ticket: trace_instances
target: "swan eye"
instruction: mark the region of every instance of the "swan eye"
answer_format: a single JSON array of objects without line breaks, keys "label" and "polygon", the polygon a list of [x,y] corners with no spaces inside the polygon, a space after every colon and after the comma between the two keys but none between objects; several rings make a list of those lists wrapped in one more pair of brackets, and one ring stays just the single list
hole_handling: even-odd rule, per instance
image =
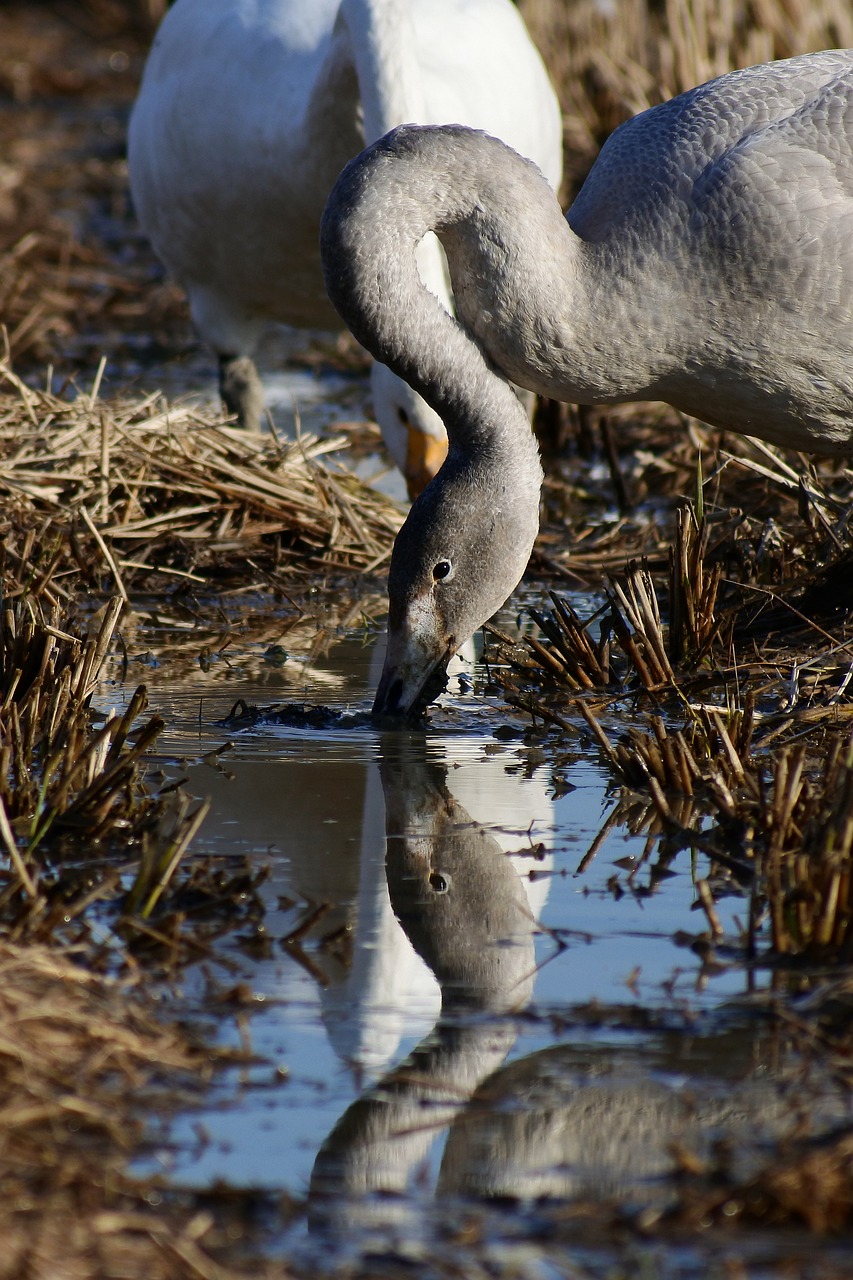
[{"label": "swan eye", "polygon": [[436,582],[445,582],[451,579],[454,571],[452,563],[449,560],[443,559],[436,563],[433,569],[433,577]]}]

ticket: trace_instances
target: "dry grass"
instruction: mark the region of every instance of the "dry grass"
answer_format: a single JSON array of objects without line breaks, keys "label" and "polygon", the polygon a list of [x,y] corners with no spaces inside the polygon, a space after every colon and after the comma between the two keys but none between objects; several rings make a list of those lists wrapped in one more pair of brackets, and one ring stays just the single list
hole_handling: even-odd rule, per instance
[{"label": "dry grass", "polygon": [[803,1226],[820,1235],[843,1232],[853,1217],[853,1133],[843,1132],[818,1141],[789,1141],[777,1154],[776,1159],[747,1181],[732,1179],[724,1156],[718,1164],[698,1164],[692,1156],[687,1159],[680,1182],[678,1207],[669,1215],[670,1221],[682,1228],[713,1222],[763,1227]]},{"label": "dry grass", "polygon": [[[211,942],[258,912],[258,875],[236,860],[185,859],[187,847],[207,809],[178,792],[154,793],[145,782],[144,761],[163,724],[156,716],[140,723],[146,694],[139,688],[125,711],[96,719],[89,705],[123,605],[117,597],[87,626],[45,602],[51,580],[48,573],[39,592],[5,600],[0,611],[0,840],[5,854],[0,875],[0,1071],[0,1164],[3,1174],[0,1276],[41,1278],[140,1275],[159,1277],[238,1276],[218,1258],[230,1252],[242,1228],[194,1207],[192,1200],[165,1194],[156,1183],[127,1176],[128,1157],[167,1134],[170,1116],[193,1106],[225,1053],[198,1044],[159,1012],[147,982],[153,972],[175,973],[186,961],[212,957]],[[103,975],[123,968],[137,985]],[[155,1133],[149,1118],[160,1115],[163,1132]],[[276,1274],[261,1263],[252,1275]]]},{"label": "dry grass", "polygon": [[[0,8],[0,153],[0,317],[8,332],[12,357],[32,367],[43,361],[63,358],[72,347],[79,353],[84,334],[103,333],[126,312],[125,325],[133,324],[132,316],[148,309],[148,325],[156,325],[158,308],[152,295],[143,304],[142,295],[150,282],[152,259],[140,242],[136,254],[117,244],[117,228],[132,229],[127,200],[124,130],[152,26],[142,12],[144,6],[106,0],[78,3],[30,4],[12,2]],[[177,290],[168,290],[163,300],[174,323],[184,313]]]},{"label": "dry grass", "polygon": [[[207,411],[165,404],[159,394],[130,402],[100,401],[96,391],[69,399],[26,387],[10,370],[0,367],[0,518],[4,526],[7,566],[14,575],[6,593],[35,589],[49,599],[68,598],[69,588],[116,592],[127,601],[130,591],[180,584],[196,589],[213,584],[292,589],[321,574],[333,577],[376,568],[385,561],[401,518],[395,506],[358,482],[342,468],[328,467],[322,460],[342,442],[304,437],[294,444],[233,428]],[[39,576],[36,582],[24,581],[21,566],[31,564]]]},{"label": "dry grass", "polygon": [[[217,1222],[211,1214],[176,1197],[173,1205],[155,1181],[127,1177],[128,1156],[162,1137],[149,1117],[159,1116],[165,1130],[177,1108],[191,1109],[222,1056],[155,1016],[144,993],[81,968],[85,955],[65,956],[32,944],[22,947],[0,940],[0,1093],[0,1155],[4,1194],[0,1203],[0,1278],[99,1280],[104,1277],[143,1276],[152,1280],[231,1280],[244,1275],[216,1259],[231,1250],[239,1234],[225,1212]],[[250,1274],[260,1277],[282,1274],[280,1269],[259,1263]]]},{"label": "dry grass", "polygon": [[242,860],[184,858],[207,811],[207,804],[193,801],[179,789],[154,789],[146,782],[145,761],[164,723],[157,716],[139,722],[147,702],[144,686],[137,689],[125,710],[96,719],[89,704],[104,660],[112,646],[122,600],[114,598],[90,632],[56,611],[45,616],[37,597],[7,602],[0,615],[0,841],[8,862],[0,872],[0,927],[7,937],[91,946],[90,964],[132,965],[143,955],[169,969],[207,953],[213,937],[234,929],[260,910],[256,889],[264,873],[249,870]]},{"label": "dry grass", "polygon": [[[668,573],[655,575],[634,561],[606,589],[599,635],[555,594],[552,612],[531,611],[543,637],[526,639],[526,655],[499,636],[511,669],[501,680],[508,702],[571,738],[577,737],[579,717],[625,794],[615,813],[633,831],[648,834],[647,858],[657,842],[700,850],[750,890],[749,925],[737,943],[748,959],[766,961],[795,956],[805,964],[847,963],[853,956],[853,744],[848,689],[853,651],[846,640],[794,606],[795,640],[785,628],[780,641],[772,631],[761,636],[748,660],[738,642],[741,606],[722,619],[715,613],[720,565],[706,565],[709,541],[705,523],[686,507],[677,523]],[[703,882],[696,887],[714,939],[720,934],[711,889]],[[812,643],[808,663],[796,656],[804,634]],[[811,604],[821,595],[811,583]]]}]

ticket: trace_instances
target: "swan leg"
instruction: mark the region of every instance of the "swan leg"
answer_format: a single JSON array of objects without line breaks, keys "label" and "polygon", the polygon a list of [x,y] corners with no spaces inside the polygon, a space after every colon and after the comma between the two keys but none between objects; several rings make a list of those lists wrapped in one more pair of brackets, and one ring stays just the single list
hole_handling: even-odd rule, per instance
[{"label": "swan leg", "polygon": [[264,406],[264,395],[262,385],[253,360],[250,356],[236,356],[219,354],[219,387],[222,403],[229,414],[236,416],[240,426],[254,430],[259,429]]}]

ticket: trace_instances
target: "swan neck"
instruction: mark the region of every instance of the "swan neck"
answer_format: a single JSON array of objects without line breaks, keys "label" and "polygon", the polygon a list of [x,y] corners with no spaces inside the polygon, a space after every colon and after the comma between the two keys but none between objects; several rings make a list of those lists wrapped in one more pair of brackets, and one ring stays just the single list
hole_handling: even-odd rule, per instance
[{"label": "swan neck", "polygon": [[528,463],[531,477],[540,475],[537,449],[524,411],[508,382],[485,355],[469,330],[453,319],[423,284],[417,268],[417,248],[427,233],[435,230],[441,239],[446,229],[471,219],[479,206],[478,185],[464,154],[453,163],[436,166],[428,153],[431,136],[445,131],[403,126],[381,140],[346,167],[329,200],[320,232],[327,292],[347,325],[366,349],[417,391],[445,422],[452,452],[506,466],[507,457],[517,464]]},{"label": "swan neck", "polygon": [[363,105],[365,141],[370,142],[380,137],[394,126],[407,121],[425,119],[426,110],[417,52],[416,36],[409,6],[397,0],[342,0],[339,19],[348,32]]}]

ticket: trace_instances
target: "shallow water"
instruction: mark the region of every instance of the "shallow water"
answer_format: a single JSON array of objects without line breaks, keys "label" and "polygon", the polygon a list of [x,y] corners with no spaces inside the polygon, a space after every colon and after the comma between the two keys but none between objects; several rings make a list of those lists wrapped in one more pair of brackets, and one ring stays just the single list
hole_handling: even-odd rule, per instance
[{"label": "shallow water", "polygon": [[[739,1161],[748,1169],[766,1140],[789,1127],[797,1064],[762,1022],[761,979],[732,964],[707,969],[686,943],[706,922],[693,908],[695,879],[708,873],[704,857],[684,851],[668,862],[617,824],[589,856],[615,803],[594,752],[582,747],[560,766],[557,790],[550,755],[525,741],[523,726],[477,692],[460,693],[455,679],[425,731],[380,732],[372,727],[295,729],[268,722],[237,732],[221,725],[237,698],[259,705],[305,700],[349,713],[367,710],[382,654],[372,637],[344,635],[314,662],[296,651],[274,665],[260,646],[228,650],[228,661],[162,684],[148,672],[151,703],[169,725],[159,744],[163,768],[213,804],[196,846],[205,852],[239,852],[266,866],[263,954],[227,947],[215,979],[225,987],[242,981],[253,993],[236,1030],[230,1017],[220,1035],[234,1043],[247,1036],[258,1062],[227,1074],[197,1112],[177,1118],[167,1146],[142,1168],[163,1170],[180,1185],[209,1186],[218,1180],[308,1199],[310,1235],[301,1216],[288,1248],[370,1247],[403,1231],[407,1249],[435,1238],[437,1205],[462,1199],[616,1197],[651,1206],[666,1204],[676,1138],[703,1152],[716,1136],[736,1129]],[[811,1123],[820,1128],[848,1106],[828,1080],[812,1080]],[[187,974],[183,997],[191,1006],[209,993],[210,964]],[[746,916],[745,901],[734,895],[718,905],[727,934]],[[110,680],[102,696],[121,702],[136,684],[133,661],[125,685]],[[499,1218],[530,1230],[529,1208]]]},{"label": "shallow water", "polygon": [[[234,702],[310,701],[349,711],[368,709],[380,659],[371,636],[343,635],[317,660],[297,645],[285,660],[262,644],[233,645],[203,671],[197,658],[159,668],[143,653],[163,636],[139,634],[127,672],[109,671],[100,693],[102,704],[123,703],[142,679],[168,727],[159,744],[159,767],[213,804],[194,850],[244,854],[271,872],[264,886],[264,932],[225,946],[184,976],[171,1008],[213,1020],[212,987],[244,993],[240,1013],[224,998],[218,1036],[223,1043],[251,1044],[256,1062],[225,1073],[197,1109],[168,1125],[168,1140],[141,1168],[163,1170],[176,1185],[258,1187],[308,1201],[286,1241],[290,1255],[371,1259],[360,1274],[383,1274],[389,1256],[428,1276],[432,1258],[443,1262],[442,1274],[467,1274],[466,1247],[477,1248],[476,1275],[737,1276],[755,1276],[848,1274],[849,1250],[791,1232],[712,1239],[700,1230],[678,1242],[633,1239],[625,1265],[623,1236],[573,1243],[571,1206],[586,1199],[654,1210],[671,1197],[674,1140],[703,1155],[715,1140],[735,1136],[737,1167],[750,1169],[778,1133],[850,1121],[848,1094],[812,1064],[807,1071],[788,1040],[764,1020],[762,996],[769,979],[730,962],[708,967],[687,944],[705,925],[693,887],[708,865],[685,850],[668,860],[617,823],[598,841],[616,804],[594,748],[585,741],[555,770],[551,753],[525,741],[522,726],[479,693],[446,696],[426,732],[382,734],[372,728],[299,731],[269,724],[238,733],[220,726]],[[277,431],[336,429],[334,423],[365,415],[365,380],[276,371],[290,347],[287,337],[267,363],[265,384]],[[216,400],[213,360],[198,350],[171,366],[132,363],[109,364],[101,394],[157,389]],[[371,457],[358,470],[402,498],[400,478]],[[717,905],[728,934],[746,914],[745,902],[733,895]],[[111,350],[88,333],[81,352]],[[120,242],[128,233],[123,221],[108,231]]]}]

